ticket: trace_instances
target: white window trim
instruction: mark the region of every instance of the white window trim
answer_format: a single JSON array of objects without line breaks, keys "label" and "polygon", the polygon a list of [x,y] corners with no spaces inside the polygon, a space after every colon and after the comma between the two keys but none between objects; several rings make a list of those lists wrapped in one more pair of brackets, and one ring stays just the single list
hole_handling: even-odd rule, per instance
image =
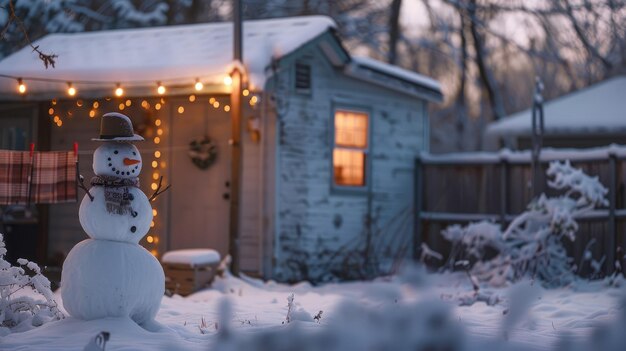
[{"label": "white window trim", "polygon": [[[366,193],[371,185],[371,179],[372,175],[371,168],[371,146],[372,114],[369,108],[348,103],[334,103],[332,110],[331,127],[332,131],[331,136],[330,167],[330,179],[331,187],[334,192],[349,193]],[[336,144],[335,127],[335,119],[337,111],[355,112],[365,114],[367,117],[367,125],[366,148],[343,146],[339,146]],[[364,175],[364,185],[360,186],[354,186],[342,185],[335,183],[334,164],[334,151],[336,148],[340,149],[360,151],[364,152],[365,156]]]}]

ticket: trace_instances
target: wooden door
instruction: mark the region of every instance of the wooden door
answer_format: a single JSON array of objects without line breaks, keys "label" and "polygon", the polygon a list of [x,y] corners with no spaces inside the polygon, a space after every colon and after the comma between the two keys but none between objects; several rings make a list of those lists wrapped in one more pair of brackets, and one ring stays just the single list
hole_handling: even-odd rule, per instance
[{"label": "wooden door", "polygon": [[[229,201],[225,196],[229,191],[226,185],[229,179],[230,169],[229,156],[230,121],[229,114],[223,110],[223,104],[226,100],[222,99],[220,109],[210,106],[208,97],[197,97],[196,101],[191,102],[186,98],[173,99],[169,104],[171,132],[170,181],[172,185],[169,208],[169,250],[192,248],[212,248],[218,250],[223,257],[228,253]],[[206,135],[217,145],[217,157],[213,164],[204,170],[194,165],[189,155],[189,143],[194,140],[200,140]],[[179,107],[184,107],[184,112],[179,114]]]}]

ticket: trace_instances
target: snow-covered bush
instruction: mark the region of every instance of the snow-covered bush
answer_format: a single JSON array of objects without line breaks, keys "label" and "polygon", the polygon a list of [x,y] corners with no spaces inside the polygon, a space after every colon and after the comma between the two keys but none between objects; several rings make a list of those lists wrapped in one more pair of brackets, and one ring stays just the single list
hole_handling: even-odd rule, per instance
[{"label": "snow-covered bush", "polygon": [[453,243],[453,247],[446,266],[449,268],[456,268],[451,265],[461,262],[473,265],[475,262],[487,259],[491,256],[502,251],[504,247],[500,225],[491,222],[481,221],[483,222],[472,223],[467,226],[453,225],[448,227],[442,231],[442,236],[447,240]]},{"label": "snow-covered bush", "polygon": [[[569,284],[574,278],[574,266],[562,243],[563,238],[574,241],[578,225],[575,218],[598,207],[609,205],[605,197],[608,191],[599,181],[597,177],[590,177],[580,170],[572,167],[568,161],[562,162],[551,162],[547,172],[549,186],[554,189],[564,191],[563,196],[549,197],[543,194],[529,205],[526,211],[515,218],[502,233],[498,224],[487,222],[474,223],[464,227],[452,226],[443,231],[442,235],[453,243],[453,251],[450,256],[452,261],[459,260],[468,260],[471,274],[481,280],[497,286],[516,281],[525,276],[541,279],[544,285],[555,286]],[[495,257],[485,257],[487,247],[497,250]],[[454,266],[454,262],[447,267]]]},{"label": "snow-covered bush", "polygon": [[[63,314],[59,310],[53,296],[48,279],[42,275],[41,270],[36,263],[23,259],[18,259],[19,266],[13,266],[4,258],[7,252],[2,234],[0,234],[0,335],[15,331],[25,330],[42,325],[47,322],[64,318]],[[31,289],[37,294],[42,296],[43,300],[34,298],[22,293],[26,289]],[[31,272],[32,276],[27,275],[27,270]]]}]

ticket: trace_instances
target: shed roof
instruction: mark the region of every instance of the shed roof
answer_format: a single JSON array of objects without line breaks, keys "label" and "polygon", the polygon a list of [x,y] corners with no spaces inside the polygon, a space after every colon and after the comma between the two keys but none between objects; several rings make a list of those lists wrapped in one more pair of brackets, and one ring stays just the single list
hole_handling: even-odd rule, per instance
[{"label": "shed roof", "polygon": [[[28,84],[28,91],[33,93],[64,89],[66,83],[29,81],[27,77],[72,80],[79,90],[83,81],[83,89],[109,89],[119,81],[128,86],[152,86],[158,81],[171,84],[193,84],[197,77],[206,82],[221,82],[232,66],[233,36],[232,22],[172,26],[48,35],[32,43],[43,51],[59,55],[55,68],[46,69],[30,47],[26,47],[0,61],[0,74],[23,77]],[[248,70],[250,83],[257,88],[262,88],[265,80],[265,69],[273,58],[278,58],[288,54],[329,29],[335,27],[333,20],[324,16],[308,16],[250,21],[245,21],[243,25],[243,51],[244,63]],[[14,80],[0,79],[0,93],[14,94],[16,84]]]},{"label": "shed roof", "polygon": [[[545,134],[560,135],[568,135],[617,133],[626,131],[626,76],[618,76],[553,100],[546,102],[544,106],[544,112]],[[533,110],[529,109],[492,123],[487,127],[487,135],[500,137],[513,136],[526,136],[531,134],[531,115]]]},{"label": "shed roof", "polygon": [[[169,87],[191,87],[197,78],[206,84],[223,85],[222,81],[232,68],[233,37],[232,22],[214,23],[173,26],[48,35],[32,43],[45,51],[59,55],[55,68],[45,69],[42,63],[28,46],[0,61],[0,76],[22,77],[27,84],[30,99],[46,98],[65,90],[69,81],[82,93],[89,92],[93,95],[109,95],[117,83],[121,83],[126,89],[153,88],[159,82]],[[243,56],[248,75],[248,80],[253,90],[263,89],[267,75],[266,70],[273,60],[287,55],[337,26],[333,20],[324,16],[304,16],[261,20],[245,21],[243,25]],[[425,76],[368,58],[352,57],[342,50],[348,61],[340,62],[347,73],[364,68],[372,73],[363,75],[358,72],[357,77],[433,101],[442,101],[441,88],[438,82]],[[0,79],[0,94],[7,96],[17,96],[15,79]]]},{"label": "shed roof", "polygon": [[[352,56],[352,64],[346,71],[354,77],[363,80],[380,84],[392,89],[424,98],[429,101],[440,102],[444,101],[440,83],[432,78],[404,69],[400,67],[372,59],[368,57],[358,56]],[[364,73],[362,69],[367,70]]]}]

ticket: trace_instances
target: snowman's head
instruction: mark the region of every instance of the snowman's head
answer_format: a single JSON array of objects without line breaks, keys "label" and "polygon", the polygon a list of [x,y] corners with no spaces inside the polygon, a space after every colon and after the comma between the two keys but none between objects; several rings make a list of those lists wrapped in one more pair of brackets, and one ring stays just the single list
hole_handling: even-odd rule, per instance
[{"label": "snowman's head", "polygon": [[101,176],[111,176],[123,178],[133,178],[138,177],[141,170],[142,164],[141,156],[136,146],[127,142],[105,142],[95,150],[93,160],[93,169],[95,174]]}]

